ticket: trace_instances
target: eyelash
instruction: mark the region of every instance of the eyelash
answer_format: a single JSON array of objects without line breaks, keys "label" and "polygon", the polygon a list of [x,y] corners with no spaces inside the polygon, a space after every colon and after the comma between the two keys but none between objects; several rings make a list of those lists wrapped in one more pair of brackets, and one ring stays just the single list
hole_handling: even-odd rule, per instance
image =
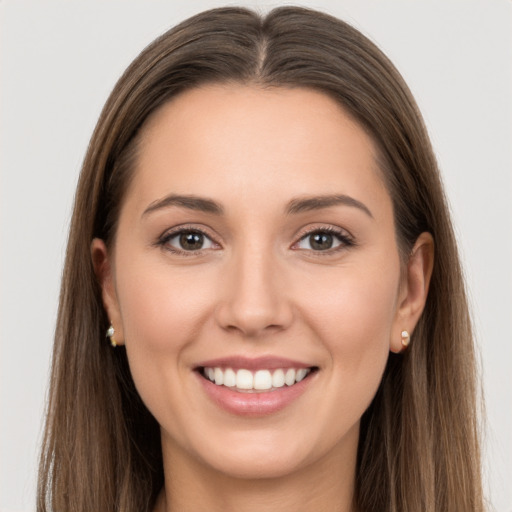
[{"label": "eyelash", "polygon": [[[315,234],[328,234],[334,236],[340,243],[338,246],[324,250],[298,249],[294,250],[307,250],[316,256],[328,256],[356,245],[354,240],[346,231],[329,226],[324,227],[316,227],[308,230],[301,234],[300,238],[292,245],[292,248],[309,237]],[[197,234],[202,236],[209,240],[214,246],[221,247],[215,240],[203,230],[196,227],[181,226],[164,233],[157,241],[155,245],[159,246],[175,254],[186,256],[196,256],[211,248],[192,250],[183,250],[169,245],[170,240],[184,234]]]},{"label": "eyelash", "polygon": [[310,250],[310,252],[316,256],[322,257],[331,255],[347,249],[356,245],[355,241],[351,235],[350,235],[344,230],[330,226],[326,226],[324,227],[314,227],[302,233],[298,241],[294,243],[292,247],[297,245],[302,241],[315,234],[329,234],[336,238],[341,243],[336,247],[323,250]]},{"label": "eyelash", "polygon": [[185,250],[179,249],[168,244],[171,240],[184,234],[198,234],[211,241],[212,244],[220,247],[220,244],[214,241],[212,237],[203,230],[199,228],[191,226],[181,226],[164,233],[157,241],[156,245],[161,247],[177,255],[190,256],[200,255],[206,249],[192,250]]}]

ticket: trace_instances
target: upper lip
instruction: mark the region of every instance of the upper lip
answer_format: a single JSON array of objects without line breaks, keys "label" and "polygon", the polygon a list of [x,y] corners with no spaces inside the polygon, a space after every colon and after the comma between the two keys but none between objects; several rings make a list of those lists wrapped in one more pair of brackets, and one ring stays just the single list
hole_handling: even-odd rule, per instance
[{"label": "upper lip", "polygon": [[246,356],[229,356],[200,362],[196,367],[199,368],[209,367],[211,368],[215,367],[252,370],[267,369],[310,368],[315,365],[308,364],[298,361],[280,357],[270,356],[266,356],[254,358],[249,358]]}]

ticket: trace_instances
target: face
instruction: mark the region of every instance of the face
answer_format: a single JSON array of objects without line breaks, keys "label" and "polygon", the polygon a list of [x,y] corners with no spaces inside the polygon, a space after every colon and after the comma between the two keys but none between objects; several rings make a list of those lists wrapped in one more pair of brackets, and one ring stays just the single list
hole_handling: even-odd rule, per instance
[{"label": "face", "polygon": [[375,146],[363,130],[329,97],[311,90],[217,85],[190,90],[168,103],[152,117],[143,131],[136,170],[122,207],[115,242],[109,253],[98,240],[92,250],[104,254],[103,292],[106,307],[116,330],[116,339],[125,344],[133,378],[143,400],[161,426],[164,454],[231,475],[250,477],[279,476],[320,463],[355,460],[360,418],[377,390],[388,356],[404,326],[404,298],[391,201],[375,163]]}]

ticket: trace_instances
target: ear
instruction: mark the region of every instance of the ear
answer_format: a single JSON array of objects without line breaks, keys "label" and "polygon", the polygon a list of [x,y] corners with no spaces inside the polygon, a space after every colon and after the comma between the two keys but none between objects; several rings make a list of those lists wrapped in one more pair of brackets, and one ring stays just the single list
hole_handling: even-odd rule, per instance
[{"label": "ear", "polygon": [[418,237],[409,257],[407,264],[406,272],[401,283],[398,302],[398,306],[391,334],[390,351],[397,353],[403,351],[401,331],[407,330],[412,340],[412,333],[423,311],[427,298],[434,260],[434,242],[430,233],[424,232]]},{"label": "ear", "polygon": [[111,323],[115,331],[114,337],[117,345],[124,344],[124,337],[123,326],[116,292],[113,272],[112,257],[107,248],[105,243],[102,239],[94,238],[91,244],[91,254],[94,270],[102,291],[102,297],[104,306]]}]

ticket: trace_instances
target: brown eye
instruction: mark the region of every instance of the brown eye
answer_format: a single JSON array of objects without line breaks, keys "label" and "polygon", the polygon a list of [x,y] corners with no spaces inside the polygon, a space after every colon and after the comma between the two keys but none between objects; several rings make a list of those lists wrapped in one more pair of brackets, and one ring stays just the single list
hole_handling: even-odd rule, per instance
[{"label": "brown eye", "polygon": [[179,236],[179,244],[181,249],[188,250],[198,250],[202,249],[204,241],[204,235],[197,233],[184,233]]},{"label": "brown eye", "polygon": [[329,249],[333,247],[334,237],[328,233],[319,232],[309,235],[309,242],[311,249],[320,251]]},{"label": "brown eye", "polygon": [[350,237],[343,231],[336,231],[329,229],[320,229],[311,232],[302,237],[294,246],[295,249],[306,250],[317,252],[329,252],[333,251],[354,245],[354,243]]},{"label": "brown eye", "polygon": [[199,231],[183,230],[184,231],[176,232],[171,234],[163,240],[163,243],[168,246],[173,250],[191,252],[214,248],[214,243],[209,237]]}]

